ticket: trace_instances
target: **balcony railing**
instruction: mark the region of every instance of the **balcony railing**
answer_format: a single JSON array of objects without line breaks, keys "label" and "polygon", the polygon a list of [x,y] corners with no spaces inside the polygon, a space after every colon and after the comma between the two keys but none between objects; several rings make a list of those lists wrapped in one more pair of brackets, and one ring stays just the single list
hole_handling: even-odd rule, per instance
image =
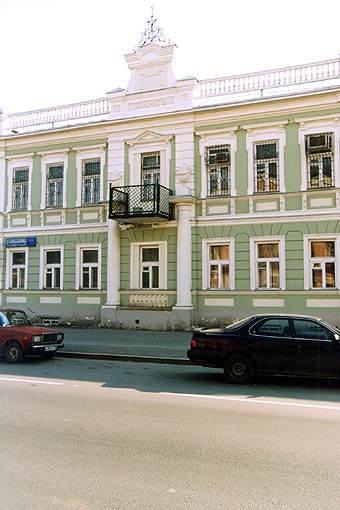
[{"label": "balcony railing", "polygon": [[128,223],[137,223],[161,221],[168,221],[173,219],[173,205],[169,200],[172,195],[171,190],[159,184],[148,184],[144,185],[140,185],[117,187],[110,186],[109,211],[109,218]]}]

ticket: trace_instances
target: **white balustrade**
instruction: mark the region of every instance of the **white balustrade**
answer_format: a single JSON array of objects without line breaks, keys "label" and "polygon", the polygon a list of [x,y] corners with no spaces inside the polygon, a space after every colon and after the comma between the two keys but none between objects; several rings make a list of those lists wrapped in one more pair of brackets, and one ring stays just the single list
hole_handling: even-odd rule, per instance
[{"label": "white balustrade", "polygon": [[[338,86],[340,82],[340,58],[312,63],[247,74],[236,75],[223,78],[203,80],[198,83],[198,89],[195,100],[195,106],[210,104],[212,98],[224,96],[226,98],[230,96],[229,101],[237,100],[243,98],[250,98],[263,97],[266,91],[282,88],[282,92],[298,90],[301,85],[314,84],[318,88],[322,88],[331,84],[331,80]],[[75,121],[79,119],[88,119],[100,116],[106,119],[110,111],[110,104],[106,97],[94,100],[32,111],[11,114],[4,116],[4,123],[9,124],[9,131],[18,129],[49,124],[53,126],[62,124],[66,121]]]},{"label": "white balustrade", "polygon": [[98,116],[108,114],[110,110],[109,104],[106,98],[101,98],[101,99],[55,107],[33,111],[12,114],[8,116],[9,118],[10,129],[14,129],[51,123],[53,124],[57,122]]},{"label": "white balustrade", "polygon": [[139,292],[131,294],[129,300],[130,306],[144,308],[165,308],[168,306],[167,295],[162,293]]},{"label": "white balustrade", "polygon": [[225,95],[280,87],[284,87],[318,82],[322,82],[328,80],[336,80],[340,78],[340,59],[335,59],[324,61],[290,67],[271,70],[248,74],[237,75],[223,78],[215,79],[203,80],[199,82],[199,95],[201,98],[221,95]]}]

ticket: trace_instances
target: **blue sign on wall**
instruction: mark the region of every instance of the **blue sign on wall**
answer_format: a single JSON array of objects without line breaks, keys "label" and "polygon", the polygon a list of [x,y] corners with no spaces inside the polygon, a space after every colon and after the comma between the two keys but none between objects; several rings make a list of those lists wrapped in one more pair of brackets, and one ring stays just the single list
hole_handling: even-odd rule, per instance
[{"label": "blue sign on wall", "polygon": [[16,238],[6,239],[6,247],[12,247],[10,248],[17,247],[35,247],[36,245],[36,237],[29,237],[25,238]]}]

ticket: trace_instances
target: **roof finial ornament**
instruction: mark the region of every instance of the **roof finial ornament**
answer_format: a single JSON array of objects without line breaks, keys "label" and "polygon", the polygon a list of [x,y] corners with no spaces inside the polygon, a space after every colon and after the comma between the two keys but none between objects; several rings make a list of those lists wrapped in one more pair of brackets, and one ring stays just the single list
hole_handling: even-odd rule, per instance
[{"label": "roof finial ornament", "polygon": [[150,19],[147,23],[147,28],[142,32],[140,41],[139,41],[137,49],[141,48],[146,45],[154,43],[159,43],[165,45],[171,45],[170,40],[167,41],[163,33],[163,29],[155,25],[158,20],[154,18],[153,11],[153,4],[151,7],[151,15]]}]

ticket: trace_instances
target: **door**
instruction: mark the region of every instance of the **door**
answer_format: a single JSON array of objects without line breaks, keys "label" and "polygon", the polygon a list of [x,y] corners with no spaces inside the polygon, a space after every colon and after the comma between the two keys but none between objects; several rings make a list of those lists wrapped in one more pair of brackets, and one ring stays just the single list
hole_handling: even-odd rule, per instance
[{"label": "door", "polygon": [[292,337],[292,333],[289,319],[280,317],[263,319],[252,327],[250,331],[251,335],[255,335],[253,343],[253,354],[257,361],[259,371],[274,374],[284,374],[289,375],[294,373],[294,365],[296,346],[296,342]]},{"label": "door", "polygon": [[322,324],[315,320],[303,319],[293,319],[294,330],[294,334],[297,344],[295,364],[295,369],[294,373],[297,375],[324,376],[340,376],[340,342],[335,340],[335,336],[333,332]]}]

